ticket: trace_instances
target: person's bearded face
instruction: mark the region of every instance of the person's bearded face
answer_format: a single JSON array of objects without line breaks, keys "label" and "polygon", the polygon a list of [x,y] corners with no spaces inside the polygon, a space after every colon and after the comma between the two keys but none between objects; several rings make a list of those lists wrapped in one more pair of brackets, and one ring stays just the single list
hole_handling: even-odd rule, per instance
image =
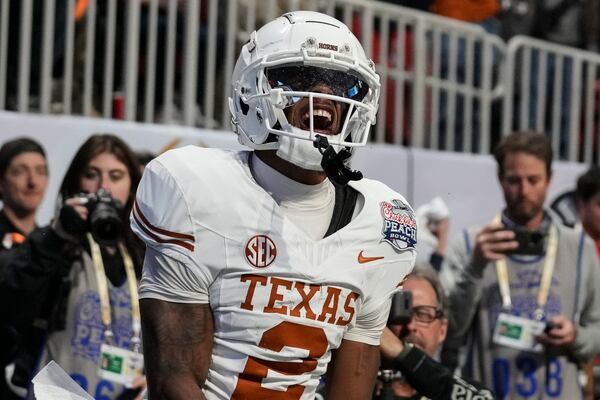
[{"label": "person's bearded face", "polygon": [[507,212],[509,217],[519,224],[524,225],[532,219],[543,212],[543,207],[550,181],[544,161],[533,155],[521,152],[509,153],[505,156],[503,164],[503,171],[500,181],[505,199]]}]

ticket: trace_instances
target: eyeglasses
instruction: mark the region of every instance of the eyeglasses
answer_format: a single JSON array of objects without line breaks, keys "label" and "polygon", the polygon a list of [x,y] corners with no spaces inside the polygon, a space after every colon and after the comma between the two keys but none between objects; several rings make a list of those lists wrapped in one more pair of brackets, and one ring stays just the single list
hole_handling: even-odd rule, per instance
[{"label": "eyeglasses", "polygon": [[435,320],[443,317],[444,315],[443,311],[433,306],[428,306],[424,305],[422,306],[414,306],[412,309],[412,318],[419,322],[427,324],[431,323]]},{"label": "eyeglasses", "polygon": [[305,92],[320,84],[325,84],[331,89],[334,95],[360,101],[365,97],[368,92],[369,88],[368,84],[361,79],[350,72],[346,72],[311,66],[280,66],[267,69],[266,73],[269,83],[272,88],[284,88],[285,90]]}]

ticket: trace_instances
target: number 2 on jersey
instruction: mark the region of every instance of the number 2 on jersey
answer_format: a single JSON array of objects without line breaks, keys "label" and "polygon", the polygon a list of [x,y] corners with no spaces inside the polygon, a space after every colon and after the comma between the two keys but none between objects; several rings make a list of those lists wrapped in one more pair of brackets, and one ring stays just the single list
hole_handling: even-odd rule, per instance
[{"label": "number 2 on jersey", "polygon": [[309,351],[309,355],[300,362],[282,362],[265,360],[250,356],[247,361],[244,369],[238,378],[237,384],[231,398],[239,400],[260,399],[268,399],[275,398],[283,400],[299,400],[306,387],[296,384],[290,385],[285,392],[269,389],[262,386],[262,380],[266,378],[269,370],[286,375],[300,375],[312,371],[317,367],[318,359],[326,353],[328,346],[328,341],[323,329],[285,321],[264,332],[258,346],[265,349],[280,352],[285,347],[290,347],[302,349]]}]

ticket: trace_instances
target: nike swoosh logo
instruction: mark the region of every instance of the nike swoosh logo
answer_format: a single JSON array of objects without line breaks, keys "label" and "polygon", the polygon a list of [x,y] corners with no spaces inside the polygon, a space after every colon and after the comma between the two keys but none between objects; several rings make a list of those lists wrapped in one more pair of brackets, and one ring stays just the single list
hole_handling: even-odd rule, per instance
[{"label": "nike swoosh logo", "polygon": [[382,256],[371,257],[365,256],[363,255],[363,251],[361,251],[358,255],[358,262],[361,264],[367,263],[383,259],[385,258]]}]

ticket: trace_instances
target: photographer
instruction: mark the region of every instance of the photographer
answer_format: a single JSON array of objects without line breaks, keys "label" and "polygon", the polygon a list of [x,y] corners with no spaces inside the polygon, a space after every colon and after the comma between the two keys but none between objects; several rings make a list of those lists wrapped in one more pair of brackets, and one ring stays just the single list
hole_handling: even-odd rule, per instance
[{"label": "photographer", "polygon": [[466,369],[474,374],[474,378],[493,388],[496,397],[513,399],[546,398],[572,399],[581,397],[580,364],[600,353],[600,272],[594,244],[583,232],[565,227],[543,208],[552,173],[552,147],[544,134],[522,132],[505,136],[494,152],[498,167],[498,177],[506,205],[490,224],[482,228],[469,229],[457,237],[447,253],[440,277],[447,290],[451,307],[449,334],[462,335],[471,329]]},{"label": "photographer", "polygon": [[[131,232],[127,220],[140,177],[139,166],[130,148],[116,136],[105,134],[92,136],[81,146],[70,165],[60,188],[60,197],[64,202],[50,227],[33,232],[6,262],[6,274],[0,281],[1,311],[3,319],[35,327],[32,333],[23,338],[11,380],[13,392],[32,398],[32,393],[25,394],[32,376],[51,360],[55,361],[89,393],[96,398],[112,399],[136,397],[145,383],[141,370],[139,309],[137,299],[137,282],[143,259],[143,248]],[[112,361],[122,357],[123,367],[128,366],[137,372],[129,374]]]},{"label": "photographer", "polygon": [[384,359],[380,378],[383,382],[375,399],[380,400],[409,399],[455,400],[466,399],[484,400],[493,398],[490,390],[482,388],[479,384],[468,382],[454,375],[450,369],[437,362],[432,358],[437,354],[446,336],[448,323],[446,315],[446,305],[444,293],[435,271],[427,266],[415,268],[403,284],[404,296],[412,296],[412,307],[409,300],[394,301],[394,306],[400,303],[400,307],[392,307],[390,322],[381,337],[381,351]]}]

